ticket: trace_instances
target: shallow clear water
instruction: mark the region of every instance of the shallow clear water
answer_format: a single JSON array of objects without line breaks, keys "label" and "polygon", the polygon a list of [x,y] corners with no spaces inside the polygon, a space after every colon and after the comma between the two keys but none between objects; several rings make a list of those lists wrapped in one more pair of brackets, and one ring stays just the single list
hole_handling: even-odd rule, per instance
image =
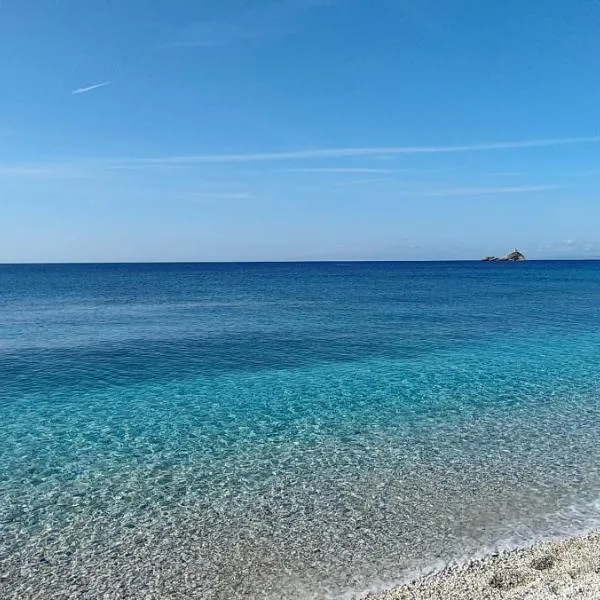
[{"label": "shallow clear water", "polygon": [[0,598],[276,598],[349,597],[400,581],[414,573],[493,548],[581,531],[600,523],[600,450],[597,443],[600,420],[600,262],[532,262],[523,264],[449,263],[343,263],[333,264],[0,266]]}]

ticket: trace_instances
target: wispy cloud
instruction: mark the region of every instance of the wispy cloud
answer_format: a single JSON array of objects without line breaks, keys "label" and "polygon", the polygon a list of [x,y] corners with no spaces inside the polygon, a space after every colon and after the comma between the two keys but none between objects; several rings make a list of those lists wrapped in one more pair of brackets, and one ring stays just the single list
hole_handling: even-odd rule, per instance
[{"label": "wispy cloud", "polygon": [[110,81],[106,81],[85,87],[78,88],[72,91],[72,95],[77,95],[86,93],[109,85],[112,83]]},{"label": "wispy cloud", "polygon": [[195,23],[180,35],[170,46],[206,48],[226,45],[243,42],[259,38],[292,33],[298,28],[298,21],[307,10],[332,4],[334,0],[279,0],[253,7],[244,11]]},{"label": "wispy cloud", "polygon": [[32,180],[39,179],[68,179],[85,177],[88,173],[85,169],[78,165],[66,163],[50,163],[46,164],[16,164],[0,165],[0,179]]},{"label": "wispy cloud", "polygon": [[354,167],[338,167],[336,168],[294,168],[286,169],[287,172],[304,173],[321,173],[328,174],[326,173],[339,174],[376,174],[393,173],[397,171],[391,169],[387,169]]},{"label": "wispy cloud", "polygon": [[538,249],[540,256],[551,258],[569,258],[573,259],[578,258],[596,259],[600,257],[600,242],[596,241],[581,240],[567,239],[568,240],[555,241],[548,244],[542,244]]},{"label": "wispy cloud", "polygon": [[559,138],[487,143],[462,145],[369,147],[299,150],[276,152],[216,155],[212,154],[172,156],[165,157],[132,159],[129,163],[134,164],[162,165],[168,164],[246,163],[308,159],[323,159],[338,158],[404,155],[466,153],[549,147],[567,145],[600,143],[600,136]]},{"label": "wispy cloud", "polygon": [[255,196],[248,192],[200,192],[202,193],[192,194],[189,198],[192,200],[200,201],[209,200],[250,200],[255,198]]},{"label": "wispy cloud", "polygon": [[469,188],[454,188],[417,192],[412,195],[423,197],[469,196],[504,194],[533,193],[549,191],[563,188],[563,186],[551,184],[543,185],[527,185],[507,187],[489,187],[481,188],[477,187]]},{"label": "wispy cloud", "polygon": [[370,177],[372,178],[350,179],[335,182],[333,187],[346,187],[362,185],[372,185],[384,183],[390,183],[394,182],[394,179],[390,177]]}]

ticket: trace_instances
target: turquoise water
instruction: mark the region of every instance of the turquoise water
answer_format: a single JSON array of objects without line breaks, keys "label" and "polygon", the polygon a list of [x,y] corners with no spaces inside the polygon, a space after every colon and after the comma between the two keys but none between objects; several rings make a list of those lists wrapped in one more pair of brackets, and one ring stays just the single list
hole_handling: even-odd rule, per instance
[{"label": "turquoise water", "polygon": [[600,368],[600,262],[531,262],[523,264],[449,263],[339,263],[315,264],[0,266],[0,598],[352,598],[438,566],[492,549],[583,531],[600,523]]}]

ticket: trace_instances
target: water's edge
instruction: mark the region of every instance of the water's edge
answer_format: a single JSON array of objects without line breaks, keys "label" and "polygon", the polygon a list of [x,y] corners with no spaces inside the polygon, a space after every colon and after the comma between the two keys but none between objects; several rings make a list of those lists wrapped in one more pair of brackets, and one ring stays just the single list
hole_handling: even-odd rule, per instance
[{"label": "water's edge", "polygon": [[521,598],[549,599],[554,598],[561,600],[580,598],[595,600],[600,592],[600,531],[596,529],[572,537],[544,539],[526,546],[502,549],[438,568],[429,573],[422,573],[405,582],[381,591],[368,591],[360,596],[365,600],[428,600],[442,597],[449,600],[462,598],[496,600],[506,598],[507,592],[518,593]]}]

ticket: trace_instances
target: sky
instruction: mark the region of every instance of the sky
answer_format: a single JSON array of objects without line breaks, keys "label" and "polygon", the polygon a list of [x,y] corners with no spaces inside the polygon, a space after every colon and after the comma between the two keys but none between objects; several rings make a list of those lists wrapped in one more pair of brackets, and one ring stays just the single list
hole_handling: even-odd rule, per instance
[{"label": "sky", "polygon": [[474,259],[518,248],[531,258],[599,258],[600,249],[600,2],[593,0],[201,0],[0,0],[0,262],[351,260],[409,260]]}]

